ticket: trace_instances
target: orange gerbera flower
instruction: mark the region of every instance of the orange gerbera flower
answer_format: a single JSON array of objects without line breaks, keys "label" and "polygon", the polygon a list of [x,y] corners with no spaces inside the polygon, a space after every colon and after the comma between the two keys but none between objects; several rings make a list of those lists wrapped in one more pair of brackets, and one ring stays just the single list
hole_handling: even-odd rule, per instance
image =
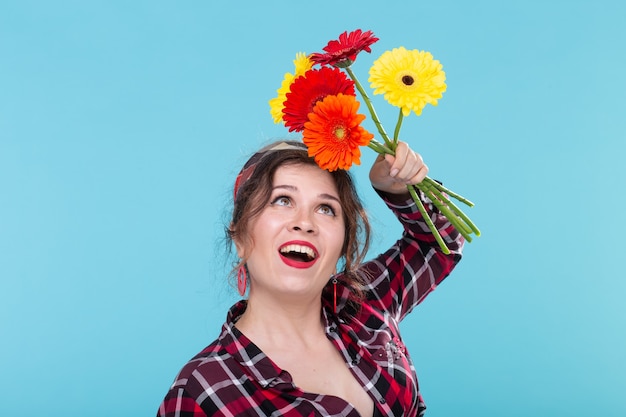
[{"label": "orange gerbera flower", "polygon": [[308,116],[309,121],[304,124],[303,137],[303,142],[307,145],[309,154],[321,168],[330,171],[341,169],[347,170],[354,164],[360,164],[360,146],[367,146],[373,137],[371,133],[364,129],[360,124],[365,119],[365,115],[357,113],[360,104],[353,95],[340,94],[334,95],[329,95],[315,105],[314,109]]}]

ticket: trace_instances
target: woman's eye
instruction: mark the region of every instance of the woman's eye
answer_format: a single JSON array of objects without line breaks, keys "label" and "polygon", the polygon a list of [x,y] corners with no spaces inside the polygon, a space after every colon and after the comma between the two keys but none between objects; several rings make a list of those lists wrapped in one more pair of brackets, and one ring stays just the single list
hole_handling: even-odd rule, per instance
[{"label": "woman's eye", "polygon": [[322,205],[320,208],[320,212],[323,214],[333,216],[335,216],[335,211],[331,206],[327,205]]},{"label": "woman's eye", "polygon": [[290,205],[290,201],[291,202],[289,198],[285,196],[279,196],[273,200],[271,204],[273,205],[277,205],[284,206]]}]

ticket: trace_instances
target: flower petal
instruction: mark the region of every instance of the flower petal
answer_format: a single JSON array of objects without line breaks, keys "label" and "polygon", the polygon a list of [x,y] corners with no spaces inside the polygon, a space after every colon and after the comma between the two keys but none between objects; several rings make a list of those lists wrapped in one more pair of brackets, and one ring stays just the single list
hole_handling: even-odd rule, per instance
[{"label": "flower petal", "polygon": [[360,146],[367,146],[374,136],[360,125],[366,116],[357,113],[360,104],[353,95],[339,94],[335,95],[329,95],[317,103],[308,118],[309,120],[304,124],[303,139],[309,150],[309,155],[313,157],[320,167],[329,171],[334,171],[338,169],[348,169],[354,164],[360,164]]},{"label": "flower petal", "polygon": [[330,65],[340,67],[346,67],[350,65],[355,61],[358,54],[362,51],[371,52],[370,46],[378,40],[371,31],[362,32],[360,28],[349,33],[347,31],[339,35],[339,40],[331,40],[323,49],[327,53],[317,53],[311,54],[310,58],[314,63],[322,65]]},{"label": "flower petal", "polygon": [[302,75],[311,68],[313,64],[303,52],[298,52],[293,62],[295,69],[295,74],[287,73],[285,74],[280,88],[277,91],[277,96],[269,101],[270,109],[270,113],[275,124],[283,121],[283,113],[284,103],[286,100],[286,95],[289,91],[291,85],[295,79]]},{"label": "flower petal", "polygon": [[446,77],[441,65],[429,52],[414,50],[409,51],[401,47],[384,53],[375,61],[370,70],[369,80],[374,94],[383,94],[386,101],[395,106],[401,108],[404,116],[408,116],[412,110],[418,117],[427,103],[436,106],[443,93],[447,88],[445,81]]},{"label": "flower petal", "polygon": [[302,131],[310,113],[313,109],[317,102],[329,95],[335,95],[340,93],[355,96],[354,82],[348,79],[342,71],[336,68],[327,67],[323,67],[319,69],[312,69],[308,71],[302,76],[298,77],[291,85],[282,109],[285,126],[289,128],[289,131]]}]

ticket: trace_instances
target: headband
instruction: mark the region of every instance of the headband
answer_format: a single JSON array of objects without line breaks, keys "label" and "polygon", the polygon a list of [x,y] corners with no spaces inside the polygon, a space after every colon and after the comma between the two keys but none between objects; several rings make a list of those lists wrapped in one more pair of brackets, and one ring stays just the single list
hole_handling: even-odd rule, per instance
[{"label": "headband", "polygon": [[250,157],[237,176],[234,187],[234,199],[236,199],[238,192],[241,187],[251,176],[255,170],[259,162],[267,155],[276,151],[289,150],[307,151],[307,147],[304,143],[295,141],[281,141],[273,143],[262,148]]}]

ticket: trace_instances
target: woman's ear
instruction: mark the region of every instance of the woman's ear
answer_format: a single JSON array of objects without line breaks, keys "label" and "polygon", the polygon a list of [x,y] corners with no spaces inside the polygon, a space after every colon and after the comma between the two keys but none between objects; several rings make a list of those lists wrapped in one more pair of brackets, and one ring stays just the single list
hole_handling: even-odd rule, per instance
[{"label": "woman's ear", "polygon": [[245,253],[245,246],[241,239],[236,235],[235,230],[232,224],[231,224],[229,228],[229,233],[234,244],[236,249],[237,254],[240,259],[244,259]]},{"label": "woman's ear", "polygon": [[238,257],[241,259],[244,259],[245,257],[245,246],[237,239],[233,239],[234,242]]}]

